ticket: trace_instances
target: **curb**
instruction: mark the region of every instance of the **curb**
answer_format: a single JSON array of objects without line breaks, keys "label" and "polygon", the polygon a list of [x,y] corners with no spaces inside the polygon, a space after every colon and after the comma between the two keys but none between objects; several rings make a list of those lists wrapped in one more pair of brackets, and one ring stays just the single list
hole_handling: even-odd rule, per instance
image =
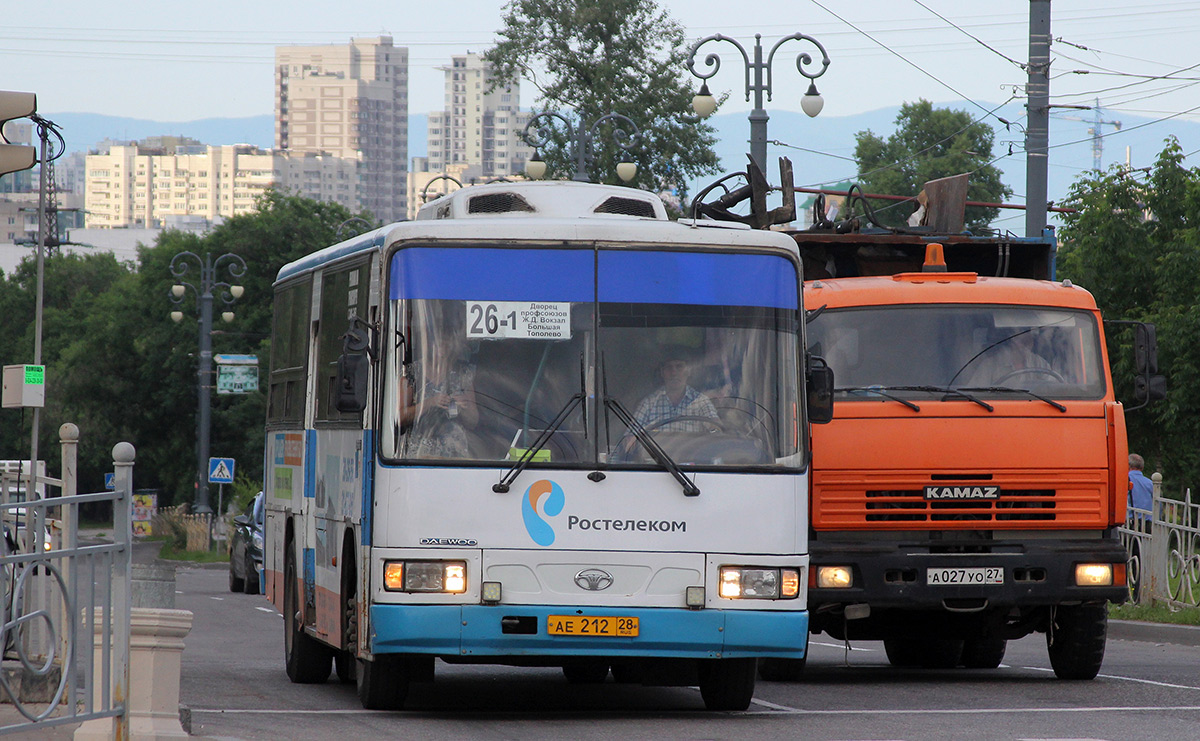
[{"label": "curb", "polygon": [[1120,620],[1108,620],[1108,637],[1113,639],[1179,645],[1193,647],[1200,647],[1200,627],[1195,626]]}]

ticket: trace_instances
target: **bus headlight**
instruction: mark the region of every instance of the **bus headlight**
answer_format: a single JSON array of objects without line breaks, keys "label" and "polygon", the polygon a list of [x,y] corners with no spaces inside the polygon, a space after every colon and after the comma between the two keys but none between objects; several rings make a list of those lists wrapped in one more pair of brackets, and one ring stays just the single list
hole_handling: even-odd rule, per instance
[{"label": "bus headlight", "polygon": [[384,586],[386,590],[423,593],[450,593],[457,594],[465,592],[467,587],[465,562],[455,561],[385,561],[384,566]]},{"label": "bus headlight", "polygon": [[1075,565],[1075,583],[1079,586],[1109,586],[1113,584],[1113,569],[1111,564],[1101,563],[1081,563]]},{"label": "bus headlight", "polygon": [[728,599],[792,599],[798,597],[800,590],[800,574],[798,569],[786,568],[769,568],[734,566],[722,566],[719,571],[719,596]]}]

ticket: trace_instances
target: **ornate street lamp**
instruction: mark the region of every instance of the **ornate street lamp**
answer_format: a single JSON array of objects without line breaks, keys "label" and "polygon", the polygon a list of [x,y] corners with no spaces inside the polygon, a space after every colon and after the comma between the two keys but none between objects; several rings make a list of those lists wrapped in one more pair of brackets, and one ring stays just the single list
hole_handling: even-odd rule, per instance
[{"label": "ornate street lamp", "polygon": [[696,42],[690,49],[687,66],[694,76],[702,80],[702,86],[693,100],[693,109],[702,119],[715,111],[716,101],[707,86],[707,81],[719,71],[721,61],[718,54],[710,53],[704,59],[704,66],[711,69],[706,74],[696,70],[695,57],[700,47],[707,43],[724,41],[733,44],[741,54],[745,65],[745,94],[747,102],[754,94],[754,108],[749,116],[751,127],[751,156],[760,169],[765,172],[768,115],[763,106],[763,93],[770,102],[772,94],[772,65],[775,52],[785,43],[793,40],[812,43],[821,54],[821,68],[815,72],[805,68],[815,64],[814,57],[807,52],[801,52],[796,59],[796,67],[801,75],[810,80],[809,88],[801,100],[801,108],[810,117],[818,116],[823,107],[823,100],[815,85],[815,79],[823,75],[831,62],[823,46],[813,38],[801,33],[796,33],[776,41],[764,62],[762,53],[761,34],[755,34],[754,56],[752,60],[743,46],[732,38],[719,34],[711,35]]},{"label": "ornate street lamp", "polygon": [[[170,272],[179,281],[170,288],[169,297],[173,304],[180,305],[188,288],[195,293],[199,311],[198,419],[197,472],[196,494],[193,511],[197,514],[211,514],[208,486],[208,468],[210,428],[210,410],[211,391],[214,384],[212,376],[212,330],[214,289],[218,291],[223,304],[229,305],[243,295],[244,287],[217,280],[219,271],[223,269],[234,279],[246,274],[246,263],[240,256],[231,253],[223,254],[214,260],[208,253],[202,258],[189,250],[176,254],[170,264]],[[194,284],[181,279],[194,268],[199,268],[199,280]],[[174,322],[181,322],[184,316],[182,310],[173,310],[170,315]],[[232,322],[234,314],[231,310],[221,314],[222,321]]]},{"label": "ornate street lamp", "polygon": [[[534,155],[526,164],[526,174],[533,179],[540,179],[546,175],[546,164],[540,157],[537,150],[544,147],[551,140],[553,133],[552,123],[556,119],[565,127],[571,148],[570,157],[576,167],[572,180],[589,183],[588,168],[595,156],[594,145],[600,125],[610,120],[619,125],[612,130],[612,140],[622,152],[627,152],[641,134],[634,120],[617,113],[608,113],[595,120],[590,126],[584,126],[582,119],[574,125],[567,117],[555,112],[543,112],[531,118],[522,134],[523,139],[535,149]],[[616,168],[617,174],[625,183],[636,177],[637,165],[630,161],[621,161]],[[627,126],[629,131],[622,127]]]}]

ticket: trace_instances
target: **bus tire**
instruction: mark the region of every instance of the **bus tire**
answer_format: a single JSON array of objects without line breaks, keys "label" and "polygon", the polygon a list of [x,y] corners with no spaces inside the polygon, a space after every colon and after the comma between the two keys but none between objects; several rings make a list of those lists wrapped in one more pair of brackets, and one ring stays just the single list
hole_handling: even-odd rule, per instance
[{"label": "bus tire", "polygon": [[961,660],[963,666],[967,668],[994,669],[998,667],[1002,661],[1006,652],[1007,641],[1003,638],[989,637],[982,637],[964,641]]},{"label": "bus tire", "polygon": [[775,682],[790,682],[797,681],[802,678],[806,663],[806,657],[802,659],[768,658],[759,658],[758,663],[758,675],[760,679]]},{"label": "bus tire", "polygon": [[409,679],[401,656],[382,654],[375,656],[374,660],[357,659],[357,693],[364,709],[373,710],[396,710],[401,709],[407,697],[409,686]]},{"label": "bus tire", "polygon": [[295,560],[289,546],[285,559],[284,602],[285,650],[285,664],[288,677],[294,683],[303,684],[324,683],[330,674],[331,658],[331,651],[303,631],[298,598]]},{"label": "bus tire", "polygon": [[1051,626],[1047,634],[1047,645],[1050,662],[1056,676],[1065,680],[1090,680],[1096,678],[1104,658],[1107,629],[1107,608],[1105,604],[1082,604],[1084,605],[1057,606],[1052,613]]},{"label": "bus tire", "polygon": [[562,667],[563,673],[569,684],[599,684],[605,681],[609,673],[609,665],[603,664],[583,663],[585,664],[569,664]]},{"label": "bus tire", "polygon": [[712,711],[742,711],[747,709],[753,697],[757,667],[757,659],[753,658],[701,660],[699,666],[699,687],[706,709]]}]

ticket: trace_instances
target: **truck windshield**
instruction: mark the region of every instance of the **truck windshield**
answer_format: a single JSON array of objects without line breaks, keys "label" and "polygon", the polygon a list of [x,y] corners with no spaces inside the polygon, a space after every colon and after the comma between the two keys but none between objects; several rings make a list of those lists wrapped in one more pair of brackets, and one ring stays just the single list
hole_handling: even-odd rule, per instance
[{"label": "truck windshield", "polygon": [[1106,387],[1097,323],[1089,312],[1030,306],[959,305],[864,307],[826,310],[815,317],[808,327],[809,352],[824,357],[834,372],[841,400],[878,400],[880,396],[869,393],[872,388],[903,398],[926,398],[945,388],[969,389],[975,397],[1012,398],[1007,389],[1022,389],[1056,399],[1089,399],[1102,397]]}]

